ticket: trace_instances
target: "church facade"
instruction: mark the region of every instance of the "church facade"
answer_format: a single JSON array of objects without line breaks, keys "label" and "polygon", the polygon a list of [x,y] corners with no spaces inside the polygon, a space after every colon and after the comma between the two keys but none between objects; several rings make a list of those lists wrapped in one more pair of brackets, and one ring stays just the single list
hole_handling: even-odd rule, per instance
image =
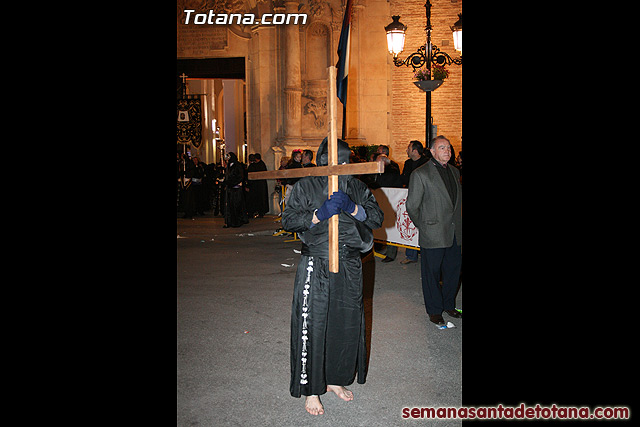
[{"label": "church facade", "polygon": [[[202,144],[190,150],[207,163],[219,160],[219,145],[223,138],[227,150],[236,152],[241,160],[251,153],[260,152],[269,170],[278,169],[282,157],[291,155],[292,150],[309,148],[315,152],[327,132],[327,67],[338,63],[337,51],[346,0],[177,0],[177,76],[185,75],[189,93],[204,94]],[[346,111],[343,119],[342,104],[338,101],[338,134],[345,126],[345,139],[349,145],[389,145],[391,158],[402,165],[407,158],[405,150],[410,140],[416,139],[425,142],[425,94],[413,84],[413,68],[404,66],[396,67],[388,51],[384,27],[390,23],[392,15],[401,15],[400,21],[407,25],[405,47],[399,58],[405,58],[426,42],[426,20],[424,3],[420,0],[354,0],[352,11],[351,50]],[[438,133],[448,137],[457,153],[462,148],[462,65],[447,65],[449,77],[432,95],[432,117]],[[451,28],[462,11],[462,0],[431,0],[432,43],[452,57],[461,56],[454,48]],[[217,18],[228,20],[226,24],[214,23]],[[256,21],[263,16],[266,23]]]}]

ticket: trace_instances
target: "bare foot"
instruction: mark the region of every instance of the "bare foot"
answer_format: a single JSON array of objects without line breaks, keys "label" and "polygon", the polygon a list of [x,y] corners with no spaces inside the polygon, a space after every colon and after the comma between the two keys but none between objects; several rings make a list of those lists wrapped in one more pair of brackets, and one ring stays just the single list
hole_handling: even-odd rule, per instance
[{"label": "bare foot", "polygon": [[305,402],[305,408],[310,414],[315,415],[319,415],[324,414],[323,406],[320,401],[319,396],[315,395],[307,396]]},{"label": "bare foot", "polygon": [[349,390],[342,386],[334,385],[328,385],[327,387],[327,391],[331,391],[333,392],[339,397],[345,401],[349,401],[353,400],[354,397],[352,391]]}]

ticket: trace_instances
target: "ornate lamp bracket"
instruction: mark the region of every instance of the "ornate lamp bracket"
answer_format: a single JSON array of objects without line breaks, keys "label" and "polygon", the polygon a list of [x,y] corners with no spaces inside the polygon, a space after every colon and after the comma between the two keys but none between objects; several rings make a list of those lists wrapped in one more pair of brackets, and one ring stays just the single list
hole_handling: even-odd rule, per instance
[{"label": "ornate lamp bracket", "polygon": [[444,65],[442,64],[450,65],[453,63],[457,65],[462,65],[462,57],[457,58],[453,58],[445,52],[440,51],[440,49],[434,44],[432,44],[432,63],[435,65]]},{"label": "ornate lamp bracket", "polygon": [[[394,65],[397,67],[403,66],[412,67],[414,71],[424,66],[427,61],[426,49],[424,45],[418,48],[418,51],[413,53],[403,60],[399,59],[398,57],[394,57]],[[458,58],[453,58],[445,52],[440,51],[436,44],[432,44],[431,63],[435,65],[444,65],[442,64],[450,65],[453,63],[458,65],[462,65],[462,57]]]}]

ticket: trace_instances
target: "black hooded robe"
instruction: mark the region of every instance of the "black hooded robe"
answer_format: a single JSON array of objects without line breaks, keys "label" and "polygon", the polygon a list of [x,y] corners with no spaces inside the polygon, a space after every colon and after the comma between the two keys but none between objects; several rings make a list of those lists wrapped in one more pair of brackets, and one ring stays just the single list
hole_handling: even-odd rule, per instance
[{"label": "black hooded robe", "polygon": [[[254,180],[246,182],[249,189],[247,194],[246,201],[247,212],[252,216],[255,212],[261,217],[269,211],[268,193],[267,180]],[[265,163],[261,160],[250,164],[247,169],[248,173],[254,172],[267,171]]]},{"label": "black hooded robe", "polygon": [[246,207],[244,197],[243,183],[244,179],[244,168],[238,161],[234,153],[229,153],[230,155],[226,172],[226,206],[224,214],[225,216],[225,225],[228,227],[238,227],[249,222],[246,211]]},{"label": "black hooded robe", "polygon": [[369,251],[373,245],[373,229],[380,227],[384,216],[373,195],[363,182],[350,176],[339,176],[339,188],[366,211],[366,217],[362,222],[345,212],[339,213],[339,273],[330,273],[328,263],[328,219],[310,227],[314,210],[322,206],[328,195],[328,177],[304,177],[295,184],[282,217],[282,224],[285,230],[297,232],[302,242],[302,255],[297,269],[292,306],[290,355],[291,367],[290,394],[295,397],[324,394],[328,385],[352,385],[357,372],[357,383],[364,384],[366,379],[366,361],[365,322],[362,291],[363,280],[360,253]]}]

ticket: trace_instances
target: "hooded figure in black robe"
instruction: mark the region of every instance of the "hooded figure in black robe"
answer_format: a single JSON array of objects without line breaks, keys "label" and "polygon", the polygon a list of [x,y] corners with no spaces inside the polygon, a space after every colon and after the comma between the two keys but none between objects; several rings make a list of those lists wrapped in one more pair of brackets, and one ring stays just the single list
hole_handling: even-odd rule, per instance
[{"label": "hooded figure in black robe", "polygon": [[249,222],[246,211],[243,186],[244,178],[244,168],[238,159],[235,153],[229,151],[228,155],[225,181],[226,185],[226,195],[225,222],[223,228],[234,227],[238,227]]},{"label": "hooded figure in black robe", "polygon": [[[370,250],[373,245],[373,230],[382,225],[384,215],[372,193],[363,182],[351,176],[339,176],[339,189],[346,194],[357,207],[355,217],[344,211],[339,211],[339,273],[330,273],[328,259],[328,219],[321,220],[318,224],[313,223],[314,214],[328,199],[328,177],[306,177],[299,180],[294,186],[282,217],[282,226],[288,231],[297,232],[302,242],[302,253],[295,278],[291,320],[291,369],[290,392],[293,397],[321,395],[327,392],[327,385],[346,386],[352,384],[357,372],[357,383],[364,384],[366,379],[366,361],[365,322],[362,291],[363,282],[361,254]],[[338,164],[348,163],[350,151],[346,143],[338,139]],[[328,165],[327,137],[318,148],[317,159],[318,166]]]},{"label": "hooded figure in black robe", "polygon": [[[246,196],[247,213],[249,213],[249,217],[253,217],[253,214],[257,213],[258,217],[263,217],[269,210],[267,180],[255,180],[246,182],[249,190]],[[249,155],[251,160],[252,157],[256,160],[250,163],[247,169],[247,173],[265,171],[267,171],[266,164],[262,161],[259,153]]]}]

